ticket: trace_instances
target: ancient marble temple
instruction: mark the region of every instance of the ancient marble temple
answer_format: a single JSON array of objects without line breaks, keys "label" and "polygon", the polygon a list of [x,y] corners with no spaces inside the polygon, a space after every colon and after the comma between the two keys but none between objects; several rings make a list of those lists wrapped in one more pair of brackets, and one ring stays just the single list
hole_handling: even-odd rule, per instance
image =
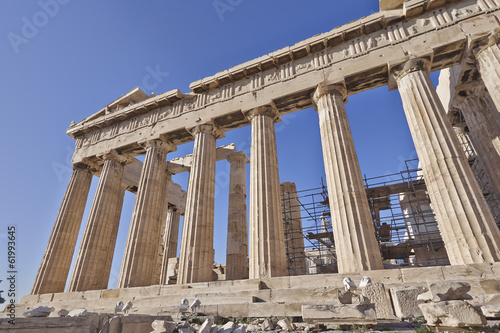
[{"label": "ancient marble temple", "polygon": [[[385,85],[399,93],[437,222],[451,266],[500,262],[500,232],[470,168],[449,118],[458,108],[464,117],[494,191],[500,195],[500,112],[500,0],[381,0],[381,11],[298,43],[192,83],[189,94],[174,90],[150,97],[137,88],[80,122],[70,126],[66,133],[76,140],[72,175],[32,290],[33,295],[40,294],[99,290],[107,288],[125,190],[133,192],[136,197],[117,288],[126,288],[167,284],[169,263],[177,264],[177,284],[212,281],[213,269],[215,162],[221,159],[230,163],[230,176],[226,279],[261,279],[288,275],[275,127],[282,115],[312,107],[317,111],[339,273],[355,273],[384,269],[365,189],[346,113],[349,96]],[[449,105],[443,105],[429,77],[430,72],[452,68],[456,71],[456,88],[451,92]],[[249,157],[233,145],[217,147],[217,140],[227,132],[243,126],[252,126],[251,153]],[[80,247],[75,248],[93,174],[99,177]],[[193,154],[179,159],[169,159],[169,154],[188,141],[194,141]],[[171,175],[189,171],[187,193],[171,180]],[[182,237],[177,239],[181,214],[184,218]],[[78,256],[70,277],[70,264],[76,250]],[[246,184],[246,165],[250,166],[250,184]],[[144,155],[144,163],[137,159],[137,155]],[[180,257],[175,258],[180,243]]]}]

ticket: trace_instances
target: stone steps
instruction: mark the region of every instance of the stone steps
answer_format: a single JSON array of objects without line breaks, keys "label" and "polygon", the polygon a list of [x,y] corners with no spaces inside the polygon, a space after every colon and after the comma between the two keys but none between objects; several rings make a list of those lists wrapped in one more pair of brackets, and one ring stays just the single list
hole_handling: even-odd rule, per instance
[{"label": "stone steps", "polygon": [[[323,274],[250,280],[222,281],[181,285],[169,285],[93,291],[24,296],[17,306],[19,315],[28,308],[40,306],[53,306],[57,310],[51,315],[55,315],[60,308],[71,310],[77,308],[85,308],[90,312],[112,312],[117,301],[133,301],[132,313],[143,314],[169,314],[175,317],[178,313],[178,307],[182,298],[187,298],[190,303],[197,297],[202,302],[198,311],[205,314],[238,317],[301,316],[301,305],[338,304],[337,291],[344,289],[342,279],[348,275],[338,274]],[[407,286],[426,286],[426,280],[436,281],[451,280],[466,281],[471,285],[470,295],[479,300],[489,294],[495,294],[500,286],[500,263],[477,265],[395,269],[374,271],[363,274],[348,274],[357,286],[363,275],[368,275],[373,282],[383,283],[386,289]],[[5,317],[4,313],[0,317]]]}]

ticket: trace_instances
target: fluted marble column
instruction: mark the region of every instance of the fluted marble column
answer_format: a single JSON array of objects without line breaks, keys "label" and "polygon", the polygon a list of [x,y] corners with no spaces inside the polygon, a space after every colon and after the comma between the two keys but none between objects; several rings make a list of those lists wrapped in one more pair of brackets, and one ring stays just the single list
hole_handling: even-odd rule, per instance
[{"label": "fluted marble column", "polygon": [[500,110],[500,45],[498,44],[500,40],[500,31],[498,29],[489,35],[474,43],[477,45],[473,48],[473,52],[477,60],[477,66],[485,85],[489,92],[497,110]]},{"label": "fluted marble column", "polygon": [[155,269],[157,263],[158,249],[160,238],[160,225],[166,217],[165,202],[166,188],[169,184],[169,178],[166,171],[166,154],[177,149],[172,143],[159,140],[151,140],[143,143],[146,150],[146,154],[139,182],[138,189],[126,245],[118,284],[118,288],[148,286],[153,284]]},{"label": "fluted marble column", "polygon": [[302,231],[301,206],[298,196],[295,183],[286,182],[281,184],[281,191],[283,207],[283,212],[284,228],[288,269],[289,275],[305,275],[307,267],[304,244],[304,237]]},{"label": "fluted marble column", "polygon": [[379,248],[375,234],[375,230],[357,157],[344,104],[347,97],[345,88],[340,85],[319,85],[314,94],[313,99],[318,113],[328,191],[338,268],[339,273],[357,272],[370,270],[383,269],[383,265]]},{"label": "fluted marble column", "polygon": [[215,182],[216,141],[222,134],[214,124],[203,124],[195,127],[192,131],[195,138],[193,153],[193,160],[189,180],[181,247],[177,284],[212,281],[212,267],[214,259],[213,239],[214,231],[214,206]]},{"label": "fluted marble column", "polygon": [[250,162],[248,156],[242,151],[230,155],[227,160],[230,162],[230,182],[229,186],[228,219],[227,247],[226,252],[226,280],[244,279],[248,278],[248,241],[247,218],[247,210],[246,199],[247,195],[246,182],[246,164]]},{"label": "fluted marble column", "polygon": [[168,278],[167,274],[168,268],[168,260],[171,258],[176,258],[177,254],[180,215],[176,208],[169,208],[168,210],[164,233],[163,238],[163,250],[161,268],[160,280],[160,284],[168,284]]},{"label": "fluted marble column", "polygon": [[111,266],[116,240],[125,190],[122,184],[121,180],[126,159],[115,152],[110,152],[103,156],[104,164],[89,215],[80,247],[76,260],[75,267],[70,282],[69,291],[79,291],[105,289],[107,288]]},{"label": "fluted marble column", "polygon": [[279,117],[278,111],[268,105],[251,110],[248,115],[251,121],[252,131],[250,170],[250,214],[249,275],[250,279],[281,276],[287,275],[286,255],[283,223],[278,164],[274,123]]},{"label": "fluted marble column", "polygon": [[164,201],[162,205],[162,210],[160,224],[159,228],[160,232],[158,240],[158,243],[156,259],[153,276],[153,285],[162,284],[162,279],[163,269],[162,265],[163,261],[165,242],[164,238],[169,209],[169,197],[168,199],[169,189],[172,181],[171,179],[172,173],[168,171],[166,174],[168,183],[166,187],[165,185]]},{"label": "fluted marble column", "polygon": [[88,165],[82,164],[73,165],[73,172],[65,194],[43,257],[32,289],[31,294],[39,294],[63,292],[67,281],[72,259],[76,244],[92,178],[92,173]]},{"label": "fluted marble column", "polygon": [[413,59],[392,70],[392,74],[396,80],[409,126],[421,165],[428,192],[451,264],[456,265],[487,262],[492,262],[500,260],[500,232],[494,221],[493,217],[482,194],[451,125],[447,118],[443,107],[427,73],[429,62],[423,59]]},{"label": "fluted marble column", "polygon": [[[478,89],[462,91],[461,93],[466,95],[461,98],[458,107],[462,112],[466,123],[469,129],[469,134],[473,145],[477,152],[478,158],[485,172],[492,190],[497,198],[500,198],[500,115],[487,91],[485,91],[483,86],[483,89]],[[479,87],[482,86],[478,83]]]}]

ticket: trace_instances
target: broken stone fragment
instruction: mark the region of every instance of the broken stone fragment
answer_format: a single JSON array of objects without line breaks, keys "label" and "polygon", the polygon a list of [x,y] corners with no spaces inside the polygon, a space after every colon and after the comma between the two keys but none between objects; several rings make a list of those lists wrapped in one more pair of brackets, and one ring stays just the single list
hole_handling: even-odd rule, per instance
[{"label": "broken stone fragment", "polygon": [[177,325],[175,322],[170,321],[158,320],[154,320],[151,325],[154,331],[150,333],[154,332],[159,333],[171,333],[176,329]]},{"label": "broken stone fragment", "polygon": [[274,323],[269,319],[265,319],[261,326],[262,330],[267,331],[273,330],[274,328]]},{"label": "broken stone fragment", "polygon": [[480,307],[482,312],[485,317],[490,318],[500,318],[500,305],[484,305]]},{"label": "broken stone fragment", "polygon": [[60,317],[66,317],[69,313],[69,311],[65,309],[62,309],[58,311],[57,315]]},{"label": "broken stone fragment", "polygon": [[54,307],[49,307],[41,306],[32,310],[24,312],[22,315],[25,317],[45,317],[49,316],[52,311],[54,311]]},{"label": "broken stone fragment", "polygon": [[234,324],[234,322],[230,321],[225,324],[219,329],[218,328],[218,333],[229,333],[233,332]]},{"label": "broken stone fragment", "polygon": [[421,310],[428,325],[434,326],[451,327],[477,327],[486,325],[487,321],[483,314],[467,302],[460,300],[453,300],[451,301],[432,302],[419,304]]},{"label": "broken stone fragment", "polygon": [[68,317],[85,317],[89,314],[88,313],[86,309],[77,309],[70,311],[67,316]]},{"label": "broken stone fragment", "polygon": [[429,291],[427,291],[423,293],[418,295],[417,297],[417,301],[426,302],[432,301],[432,299],[433,297],[431,292]]},{"label": "broken stone fragment", "polygon": [[199,330],[199,333],[210,333],[212,327],[213,321],[214,320],[210,317],[208,318],[207,318],[201,326]]},{"label": "broken stone fragment", "polygon": [[243,324],[240,324],[235,327],[234,326],[233,333],[246,333],[247,329],[247,325]]},{"label": "broken stone fragment", "polygon": [[254,324],[250,324],[246,326],[246,331],[249,332],[254,332],[259,330],[260,329],[259,325]]},{"label": "broken stone fragment", "polygon": [[428,288],[431,295],[431,301],[438,302],[436,301],[457,300],[463,300],[465,295],[470,289],[470,284],[463,282],[457,282],[443,281],[441,282],[433,283],[429,283]]},{"label": "broken stone fragment", "polygon": [[277,324],[279,326],[284,330],[287,331],[294,331],[294,326],[287,317],[283,319],[279,320]]},{"label": "broken stone fragment", "polygon": [[305,326],[302,327],[303,331],[306,332],[314,331],[316,328],[317,327],[313,324],[310,324],[304,323]]},{"label": "broken stone fragment", "polygon": [[353,294],[349,291],[344,291],[338,290],[338,299],[341,304],[352,304],[352,296]]}]

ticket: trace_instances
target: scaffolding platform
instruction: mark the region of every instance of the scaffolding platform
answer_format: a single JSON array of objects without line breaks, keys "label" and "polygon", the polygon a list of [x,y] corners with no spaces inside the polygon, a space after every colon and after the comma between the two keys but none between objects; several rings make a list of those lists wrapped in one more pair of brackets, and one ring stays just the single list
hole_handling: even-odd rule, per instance
[{"label": "scaffolding platform", "polygon": [[[398,173],[377,177],[365,178],[365,187],[380,249],[386,267],[395,268],[409,266],[437,266],[450,264],[446,252],[426,189],[425,181],[416,160],[405,161],[406,169]],[[322,183],[318,188],[298,191],[294,193],[282,192],[283,214],[289,275],[332,273],[337,272],[335,245],[331,217],[326,186]],[[483,189],[483,193],[498,223],[500,227],[500,203],[490,192],[483,172],[476,170],[475,174]],[[469,156],[471,167],[480,168],[476,159]]]}]

